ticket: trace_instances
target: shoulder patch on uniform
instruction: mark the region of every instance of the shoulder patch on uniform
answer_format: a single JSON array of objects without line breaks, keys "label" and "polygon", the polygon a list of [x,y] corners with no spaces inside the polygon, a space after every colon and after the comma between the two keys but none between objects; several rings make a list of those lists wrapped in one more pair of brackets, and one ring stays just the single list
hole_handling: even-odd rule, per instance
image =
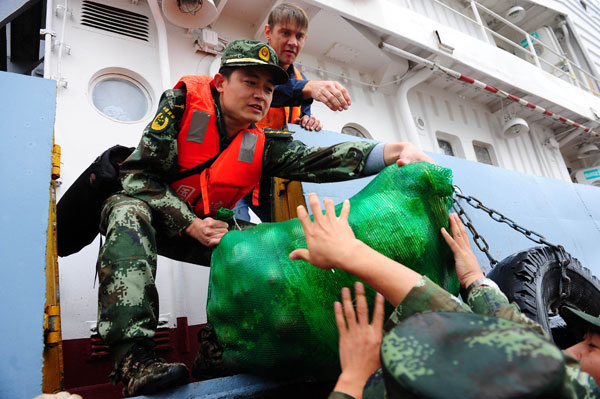
[{"label": "shoulder patch on uniform", "polygon": [[266,128],[267,129],[263,129],[264,133],[265,133],[265,137],[270,138],[290,138],[293,136],[293,132],[283,130]]}]

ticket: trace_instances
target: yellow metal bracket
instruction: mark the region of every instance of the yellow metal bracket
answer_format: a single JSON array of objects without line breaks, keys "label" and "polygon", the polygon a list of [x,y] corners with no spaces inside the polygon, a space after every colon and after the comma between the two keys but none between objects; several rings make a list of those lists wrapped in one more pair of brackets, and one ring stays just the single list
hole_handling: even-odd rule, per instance
[{"label": "yellow metal bracket", "polygon": [[61,342],[61,332],[60,313],[60,309],[59,305],[48,305],[46,309],[44,316],[45,342],[46,346],[47,345],[57,344]]},{"label": "yellow metal bracket", "polygon": [[60,159],[61,151],[60,146],[54,144],[52,151],[52,164],[50,186],[50,195],[47,244],[46,251],[46,303],[44,311],[44,335],[45,339],[42,391],[46,393],[51,393],[61,391],[63,387],[63,371],[64,367],[63,360],[59,292],[59,281],[56,236],[56,181],[60,176]]},{"label": "yellow metal bracket", "polygon": [[58,145],[54,144],[53,146],[52,153],[52,173],[51,171],[52,179],[54,180],[58,179],[60,176],[60,167],[61,147]]}]

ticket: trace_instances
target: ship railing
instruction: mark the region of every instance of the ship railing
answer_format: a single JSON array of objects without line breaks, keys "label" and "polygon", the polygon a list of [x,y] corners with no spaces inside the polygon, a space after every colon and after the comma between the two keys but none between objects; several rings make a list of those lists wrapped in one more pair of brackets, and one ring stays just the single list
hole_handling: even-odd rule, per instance
[{"label": "ship railing", "polygon": [[[474,0],[470,0],[468,5],[461,11],[439,0],[430,0],[435,3],[458,16],[480,30],[482,36],[476,35],[475,37],[489,44],[494,45],[506,51],[511,52],[498,44],[492,37],[514,49],[514,55],[531,63],[541,69],[567,81],[572,84],[597,96],[600,88],[600,80],[568,57],[562,50],[557,51],[542,41],[532,36],[532,33],[527,32],[505,18]],[[518,33],[519,36],[524,38],[522,43],[517,43],[513,40],[489,28],[481,17],[482,12],[493,17]],[[534,42],[538,46],[542,46],[544,50],[557,56],[560,62],[555,64],[538,55],[535,49]],[[472,13],[473,18],[466,14],[467,9]],[[409,8],[412,3],[408,2]]]}]

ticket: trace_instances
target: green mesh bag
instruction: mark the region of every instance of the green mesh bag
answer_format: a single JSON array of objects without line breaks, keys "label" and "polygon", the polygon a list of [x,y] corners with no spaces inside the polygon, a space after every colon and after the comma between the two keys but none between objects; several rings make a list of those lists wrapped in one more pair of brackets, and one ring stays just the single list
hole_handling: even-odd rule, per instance
[{"label": "green mesh bag", "polygon": [[[292,261],[287,257],[291,251],[300,247],[306,248],[306,242],[298,219],[277,223],[264,223],[245,231],[231,231],[224,236],[212,256],[207,309],[208,320],[214,328],[223,352],[222,359],[224,367],[232,372],[247,372],[275,376],[310,376],[322,379],[335,378],[339,373],[338,334],[333,311],[333,302],[339,300],[341,287],[351,287],[357,278],[341,270],[330,271],[317,268],[304,261]],[[458,293],[459,285],[455,274],[452,255],[439,231],[442,226],[448,227],[448,214],[452,196],[451,171],[425,162],[420,162],[401,167],[394,165],[387,167],[360,192],[350,199],[351,205],[349,221],[357,238],[376,250],[423,274],[453,294]],[[367,286],[367,299],[372,307],[374,291]],[[335,207],[338,215],[342,204]]]}]

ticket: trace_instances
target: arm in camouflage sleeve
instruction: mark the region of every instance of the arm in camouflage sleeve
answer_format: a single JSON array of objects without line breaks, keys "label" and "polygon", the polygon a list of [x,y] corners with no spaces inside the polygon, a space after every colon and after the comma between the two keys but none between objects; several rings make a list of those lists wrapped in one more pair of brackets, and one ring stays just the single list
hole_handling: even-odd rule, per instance
[{"label": "arm in camouflage sleeve", "polygon": [[435,311],[471,312],[470,308],[456,297],[452,295],[440,287],[424,275],[421,280],[416,283],[403,300],[394,310],[384,325],[384,333],[389,332],[401,322],[414,314]]},{"label": "arm in camouflage sleeve", "polygon": [[[379,172],[381,168],[395,163],[399,166],[403,166],[409,163],[423,161],[434,163],[434,161],[422,151],[408,142],[404,142],[380,144],[365,142],[346,142],[327,147],[309,147],[299,141],[291,141],[291,133],[265,129],[265,134],[267,138],[263,160],[263,173],[268,176],[274,176],[296,180],[322,183],[346,180],[362,177]],[[374,150],[380,146],[382,150],[377,156],[383,157],[380,169],[365,170],[367,159]]]},{"label": "arm in camouflage sleeve", "polygon": [[[498,290],[484,286],[476,288],[470,294],[468,299],[469,307],[464,304],[457,298],[453,296],[424,277],[421,281],[418,282],[406,296],[401,304],[395,310],[386,324],[384,330],[389,331],[405,319],[416,313],[420,313],[428,311],[465,311],[505,318],[535,327],[533,322],[529,322],[515,307],[510,306],[505,296]],[[449,214],[449,222],[452,236],[442,227],[441,232],[443,237],[454,254],[455,266],[457,277],[462,287],[467,287],[478,279],[484,276],[479,264],[470,247],[468,236],[460,219],[456,214]]]},{"label": "arm in camouflage sleeve", "polygon": [[[526,325],[532,328],[542,335],[547,336],[539,325],[520,313],[517,306],[509,303],[505,295],[499,290],[495,288],[487,286],[480,286],[472,290],[467,298],[467,302],[471,310],[475,313],[507,319]],[[464,227],[459,217],[455,214],[451,214],[449,219],[452,235],[451,237],[446,230],[442,228],[441,233],[454,254],[456,273],[462,287],[468,287],[478,279],[484,277],[478,262],[470,247],[468,236]]]},{"label": "arm in camouflage sleeve", "polygon": [[541,335],[549,338],[546,333],[540,325],[521,313],[517,305],[509,303],[507,297],[499,290],[495,288],[486,286],[482,286],[473,290],[469,295],[467,301],[474,313],[502,318],[514,321],[528,326],[532,328]]},{"label": "arm in camouflage sleeve", "polygon": [[[367,142],[349,142],[337,144],[329,147],[310,147],[299,141],[291,141],[291,133],[271,133],[265,131],[267,138],[263,161],[263,174],[273,176],[295,180],[315,182],[327,182],[347,180],[362,177],[366,160],[369,154],[376,144]],[[273,137],[275,134],[283,137]]]},{"label": "arm in camouflage sleeve", "polygon": [[164,180],[165,176],[177,172],[178,168],[177,157],[177,137],[179,129],[179,124],[184,111],[186,98],[184,90],[166,90],[161,97],[157,111],[153,121],[146,126],[139,144],[136,149],[121,167],[121,176],[123,188],[127,194],[144,201],[149,204],[156,218],[157,225],[163,228],[168,235],[176,235],[192,223],[196,216]]}]

